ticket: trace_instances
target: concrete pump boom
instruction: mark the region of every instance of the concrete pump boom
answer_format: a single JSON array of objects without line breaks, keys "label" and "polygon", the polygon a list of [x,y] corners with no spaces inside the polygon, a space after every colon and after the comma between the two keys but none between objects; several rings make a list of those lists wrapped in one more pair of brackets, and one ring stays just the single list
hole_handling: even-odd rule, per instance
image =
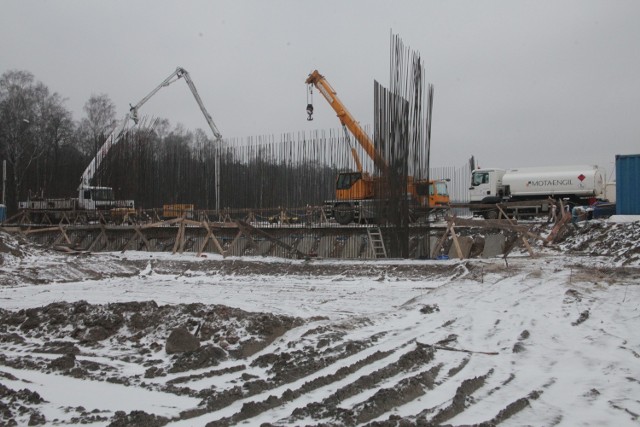
[{"label": "concrete pump boom", "polygon": [[[168,77],[135,105],[130,107],[130,111],[125,116],[116,126],[85,170],[82,175],[79,190],[90,186],[91,181],[95,175],[98,168],[112,147],[120,141],[124,133],[129,120],[133,120],[136,125],[138,122],[138,110],[152,97],[162,88],[168,86],[181,78],[184,78],[207,122],[214,136],[216,143],[220,144],[222,137],[211,116],[206,109],[188,72],[183,67],[178,67]],[[216,210],[219,210],[219,194],[220,190],[219,183],[219,156],[216,154]]]}]

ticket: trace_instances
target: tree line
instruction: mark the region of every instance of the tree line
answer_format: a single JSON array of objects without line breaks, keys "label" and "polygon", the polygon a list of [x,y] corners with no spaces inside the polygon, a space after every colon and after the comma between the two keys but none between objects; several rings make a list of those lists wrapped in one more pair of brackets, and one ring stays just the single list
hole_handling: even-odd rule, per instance
[{"label": "tree line", "polygon": [[[213,209],[216,204],[215,177],[220,176],[220,207],[251,208],[294,207],[317,204],[333,196],[335,177],[338,170],[347,167],[349,156],[347,145],[337,134],[291,135],[256,137],[224,142],[219,146],[201,129],[189,130],[180,125],[172,126],[167,118],[145,119],[126,133],[101,164],[91,185],[113,186],[117,199],[134,199],[137,207],[149,209],[172,203],[190,203],[201,209]],[[62,95],[51,91],[30,72],[23,70],[9,70],[0,75],[0,161],[5,161],[7,168],[6,192],[3,196],[10,214],[17,210],[18,202],[37,197],[54,198],[76,197],[81,175],[117,124],[115,106],[107,94],[92,95],[84,104],[83,117],[75,121]]]}]

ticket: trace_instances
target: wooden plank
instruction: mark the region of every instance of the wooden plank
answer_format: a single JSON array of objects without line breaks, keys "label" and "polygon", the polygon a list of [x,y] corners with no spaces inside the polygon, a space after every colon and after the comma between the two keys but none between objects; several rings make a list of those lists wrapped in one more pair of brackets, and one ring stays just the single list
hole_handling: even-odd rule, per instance
[{"label": "wooden plank", "polygon": [[[520,232],[525,234],[531,238],[535,238],[540,240],[544,240],[542,237],[534,233],[530,232],[528,227],[514,223],[513,225],[507,220],[497,220],[499,219],[492,220],[470,219],[456,217],[455,220],[457,226],[461,226],[485,228],[490,228],[501,229]],[[453,218],[448,216],[444,219],[448,221]]]},{"label": "wooden plank", "polygon": [[92,251],[97,242],[102,238],[107,239],[104,226],[101,226],[100,228],[100,232],[98,235],[87,249],[87,251]]},{"label": "wooden plank", "polygon": [[[223,257],[226,257],[227,255],[226,251],[223,249],[216,235],[211,230],[211,239],[219,252]],[[207,223],[206,225],[208,229],[209,228],[210,230],[210,228]]]},{"label": "wooden plank", "polygon": [[136,226],[134,229],[136,233],[137,233],[147,249],[147,251],[151,251],[151,246],[149,242],[142,232],[140,226]]},{"label": "wooden plank", "polygon": [[123,253],[125,252],[127,248],[135,238],[137,241],[138,235],[134,232],[132,235],[124,245],[121,251],[121,253]]},{"label": "wooden plank", "polygon": [[207,220],[200,223],[207,231],[207,235],[204,240],[198,252],[197,256],[200,256],[204,251],[209,240],[210,239],[213,241],[215,246],[219,253],[224,257],[226,257],[226,251],[224,251],[218,240],[215,236],[210,227]]},{"label": "wooden plank", "polygon": [[179,248],[179,253],[183,253],[184,251],[185,246],[186,242],[186,228],[187,226],[185,222],[186,220],[186,216],[187,212],[183,213],[181,225],[182,230]]},{"label": "wooden plank", "polygon": [[149,250],[150,252],[150,245],[148,241],[144,235],[140,230],[140,226],[134,226],[133,229],[134,232],[132,236],[124,246],[121,252],[124,253],[127,248],[130,244],[132,242],[135,240],[141,240],[144,244],[148,252]]},{"label": "wooden plank", "polygon": [[179,225],[175,240],[173,249],[172,254],[175,254],[179,249],[182,245],[181,242],[184,237],[185,227],[184,223],[182,221],[182,217],[180,220],[180,225]]},{"label": "wooden plank", "polygon": [[201,256],[208,243],[210,236],[210,231],[208,231],[208,232],[202,243],[199,248],[196,256]]},{"label": "wooden plank", "polygon": [[566,224],[570,222],[572,217],[570,213],[563,211],[561,219],[556,223],[551,232],[547,237],[545,243],[555,243],[559,237],[561,229],[566,226]]},{"label": "wooden plank", "polygon": [[240,227],[229,247],[232,248],[240,237],[244,235],[248,240],[250,245],[254,248],[258,247],[256,243],[250,235],[245,235]]},{"label": "wooden plank", "polygon": [[[41,223],[44,223],[46,219],[46,221],[49,225],[53,225],[53,221],[51,221],[51,220],[48,213],[46,212],[45,212],[43,217],[42,218]],[[63,212],[63,216],[59,224],[62,224],[62,219],[66,218],[65,217],[65,215]]]},{"label": "wooden plank", "polygon": [[62,234],[69,245],[72,245],[73,243],[69,237],[68,236],[66,232],[66,228],[61,226],[59,227]]},{"label": "wooden plank", "polygon": [[[64,223],[64,224],[69,225],[70,223],[69,218],[68,220],[67,212],[63,212],[61,218],[59,222],[60,225]],[[48,216],[48,214],[45,214],[46,217],[50,224],[52,222]]]},{"label": "wooden plank", "polygon": [[450,231],[457,254],[459,259],[464,259],[464,257],[458,240],[455,231],[454,223],[452,222],[451,224]]},{"label": "wooden plank", "polygon": [[450,230],[452,222],[448,222],[447,228],[441,237],[438,241],[431,253],[431,258],[436,258],[437,254],[437,253],[443,245]]},{"label": "wooden plank", "polygon": [[[531,257],[535,257],[535,254],[524,235],[520,233],[517,234],[519,234],[521,238],[523,243],[528,251]],[[509,219],[505,212],[504,212],[500,206],[498,206],[498,208],[503,215],[505,216],[511,225],[514,225],[511,219]]]},{"label": "wooden plank", "polygon": [[29,229],[24,231],[24,234],[27,235],[33,234],[46,232],[55,231],[59,230],[59,226],[54,226],[56,227],[50,227],[35,229]]},{"label": "wooden plank", "polygon": [[88,251],[81,251],[75,250],[65,246],[54,246],[53,249],[59,251],[64,252],[70,254],[79,255],[90,254],[90,252]]},{"label": "wooden plank", "polygon": [[[9,224],[15,219],[19,217],[23,218],[25,215],[25,211],[19,211],[19,212],[11,216],[4,221],[3,220],[3,224]],[[23,221],[18,221],[19,224],[23,223],[21,222]]]},{"label": "wooden plank", "polygon": [[264,231],[254,227],[247,223],[241,220],[234,221],[240,226],[244,227],[252,233],[256,233],[266,238],[271,241],[275,244],[279,246],[292,253],[295,253],[298,257],[305,258],[309,257],[309,254],[305,254],[293,247],[281,241],[268,233]]},{"label": "wooden plank", "polygon": [[61,240],[63,239],[68,243],[66,244],[72,245],[72,241],[69,238],[65,231],[64,227],[60,224],[57,228],[60,232],[60,234],[55,240],[51,246],[55,246],[59,245]]},{"label": "wooden plank", "polygon": [[166,226],[171,225],[178,223],[182,221],[182,218],[174,218],[174,219],[146,224],[142,225],[140,229],[143,229]]},{"label": "wooden plank", "polygon": [[61,241],[63,238],[63,233],[59,234],[51,245],[52,247],[55,246],[59,245]]}]

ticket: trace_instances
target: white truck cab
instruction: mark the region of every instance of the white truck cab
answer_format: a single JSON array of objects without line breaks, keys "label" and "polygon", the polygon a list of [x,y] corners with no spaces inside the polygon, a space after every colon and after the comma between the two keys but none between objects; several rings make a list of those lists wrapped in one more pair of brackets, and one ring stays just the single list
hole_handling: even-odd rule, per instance
[{"label": "white truck cab", "polygon": [[133,200],[115,200],[113,190],[111,187],[81,186],[79,189],[79,208],[87,210],[101,210],[115,208],[132,208],[133,210],[135,204]]},{"label": "white truck cab", "polygon": [[500,201],[504,196],[502,189],[503,187],[502,179],[506,171],[505,169],[489,168],[484,169],[477,169],[472,172],[471,185],[469,189],[471,203],[495,203]]}]

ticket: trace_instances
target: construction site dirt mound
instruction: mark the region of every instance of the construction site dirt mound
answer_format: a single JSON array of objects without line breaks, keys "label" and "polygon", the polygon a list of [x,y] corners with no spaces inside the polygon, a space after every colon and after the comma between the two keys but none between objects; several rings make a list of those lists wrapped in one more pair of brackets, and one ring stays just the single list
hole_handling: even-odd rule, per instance
[{"label": "construction site dirt mound", "polygon": [[[124,292],[142,292],[129,284],[166,278],[179,283],[180,278],[213,276],[254,283],[276,278],[286,284],[278,288],[285,298],[287,277],[295,288],[305,279],[386,285],[397,282],[410,283],[419,293],[376,320],[373,313],[331,318],[310,312],[305,317],[245,310],[226,304],[222,296],[217,304],[198,302],[164,304],[152,294],[148,299],[98,304],[85,301],[61,301],[20,309],[0,309],[0,420],[2,425],[89,424],[116,426],[162,426],[220,413],[204,424],[212,426],[244,424],[259,420],[262,425],[335,425],[358,426],[445,425],[494,393],[500,396],[493,415],[483,419],[483,425],[497,425],[526,411],[557,379],[551,378],[539,386],[500,394],[513,382],[530,376],[512,370],[510,363],[498,366],[483,362],[494,357],[526,357],[535,350],[533,340],[541,335],[534,320],[520,323],[490,351],[476,351],[505,325],[520,302],[517,291],[513,305],[497,308],[485,334],[468,349],[459,335],[476,327],[474,322],[459,326],[467,316],[464,305],[453,309],[427,297],[433,288],[420,283],[437,281],[444,290],[461,281],[467,286],[494,286],[513,277],[539,284],[554,277],[565,264],[543,268],[561,253],[571,254],[566,288],[558,291],[563,323],[577,331],[602,317],[602,306],[588,307],[597,289],[639,283],[640,223],[617,224],[595,221],[576,225],[557,246],[535,246],[544,259],[529,269],[525,250],[517,263],[463,260],[442,262],[345,262],[244,259],[201,259],[107,256],[97,263],[90,254],[75,255],[55,253],[35,246],[15,235],[0,232],[0,249],[3,289],[17,289],[28,285],[43,291],[64,283],[116,281]],[[191,408],[169,416],[142,410],[116,411],[72,405],[64,408],[59,419],[48,419],[42,406],[46,404],[37,387],[16,377],[20,370],[171,394],[197,401]],[[398,416],[397,408],[426,399],[433,389],[444,386],[451,393],[446,402],[415,411],[412,416]],[[434,318],[442,319],[428,331],[419,332],[431,339],[427,344],[403,333]],[[399,312],[411,319],[395,330],[372,327],[392,322]],[[637,355],[624,338],[616,348]],[[278,413],[278,421],[261,418],[266,413]],[[584,399],[595,399],[600,392],[594,388]],[[319,293],[315,305],[327,302]],[[46,269],[32,260],[46,260]],[[280,415],[280,407],[293,408]]]}]

